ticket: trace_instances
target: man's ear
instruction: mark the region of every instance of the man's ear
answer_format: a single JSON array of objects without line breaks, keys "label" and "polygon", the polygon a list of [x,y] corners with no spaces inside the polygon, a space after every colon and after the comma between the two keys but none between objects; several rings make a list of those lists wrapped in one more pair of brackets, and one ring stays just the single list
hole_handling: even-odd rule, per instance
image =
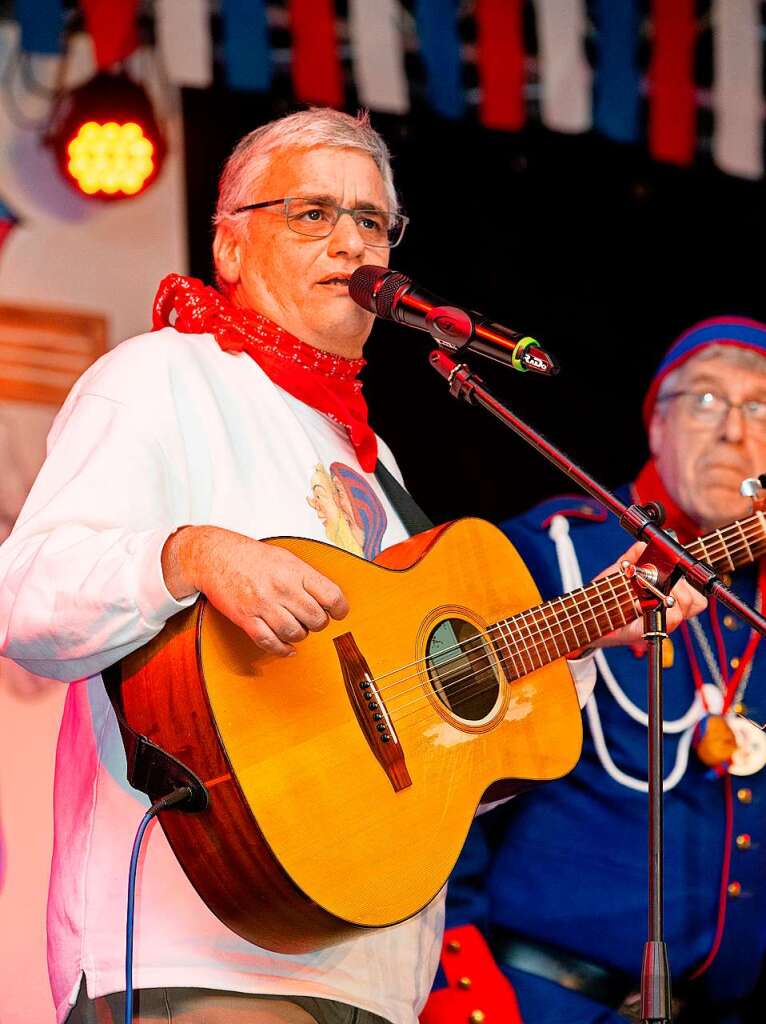
[{"label": "man's ear", "polygon": [[648,434],[649,449],[652,455],[656,458],[659,454],[663,446],[665,435],[665,413],[661,411],[656,405],[651,418]]},{"label": "man's ear", "polygon": [[240,280],[241,249],[238,236],[229,224],[218,225],[213,244],[214,263],[218,277],[228,285],[235,286]]}]

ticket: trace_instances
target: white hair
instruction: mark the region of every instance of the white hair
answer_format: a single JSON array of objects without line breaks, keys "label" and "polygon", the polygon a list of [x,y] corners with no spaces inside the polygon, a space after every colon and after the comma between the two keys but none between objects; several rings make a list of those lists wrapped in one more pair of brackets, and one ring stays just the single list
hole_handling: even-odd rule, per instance
[{"label": "white hair", "polygon": [[254,188],[265,174],[275,151],[287,148],[307,149],[318,146],[358,150],[371,156],[382,176],[390,211],[398,213],[398,202],[394,185],[388,146],[371,125],[368,111],[362,111],[355,117],[331,108],[310,108],[270,122],[254,130],[240,140],[227,160],[220,179],[218,197],[213,223],[217,227],[225,222],[231,223],[236,231],[241,218],[232,212],[249,202]]},{"label": "white hair", "polygon": [[665,396],[676,389],[681,378],[693,366],[713,358],[719,358],[733,366],[755,372],[766,373],[766,353],[762,353],[750,348],[745,348],[735,345],[713,343],[696,354],[675,370],[668,374],[663,380],[656,399],[657,407]]}]

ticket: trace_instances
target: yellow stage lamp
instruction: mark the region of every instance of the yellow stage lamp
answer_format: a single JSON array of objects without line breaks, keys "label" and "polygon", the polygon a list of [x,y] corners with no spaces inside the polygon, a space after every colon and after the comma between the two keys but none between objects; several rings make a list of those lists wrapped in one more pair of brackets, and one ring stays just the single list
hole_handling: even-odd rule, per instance
[{"label": "yellow stage lamp", "polygon": [[47,138],[54,149],[60,167],[67,181],[83,194],[104,199],[119,199],[138,195],[156,179],[165,155],[165,142],[156,120],[151,103],[144,89],[125,74],[100,73],[84,85],[61,97],[56,106]]}]

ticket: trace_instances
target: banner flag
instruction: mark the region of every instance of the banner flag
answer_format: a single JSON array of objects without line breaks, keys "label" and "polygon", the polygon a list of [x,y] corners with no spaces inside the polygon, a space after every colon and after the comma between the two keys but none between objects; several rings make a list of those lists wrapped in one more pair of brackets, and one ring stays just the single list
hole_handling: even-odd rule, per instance
[{"label": "banner flag", "polygon": [[81,0],[87,30],[93,41],[96,63],[99,70],[106,70],[116,63],[124,60],[136,49],[138,42],[136,23],[137,0]]},{"label": "banner flag", "polygon": [[200,88],[207,88],[212,84],[213,74],[209,0],[156,0],[155,13],[155,28],[157,44],[168,79],[176,85]]},{"label": "banner flag", "polygon": [[225,74],[227,84],[234,90],[267,92],[272,82],[272,58],[265,0],[221,0],[221,10],[223,25],[223,39]]},{"label": "banner flag", "polygon": [[726,172],[748,178],[760,177],[763,173],[763,155],[762,45],[760,18],[760,0],[714,0],[712,9],[714,61],[713,105],[715,116],[713,135],[713,157],[716,164]]},{"label": "banner flag", "polygon": [[293,38],[292,57],[292,72],[295,94],[298,101],[340,108],[344,106],[344,87],[336,37],[334,0],[289,0],[290,19]]},{"label": "banner flag", "polygon": [[654,158],[680,165],[688,165],[693,161],[696,139],[696,93],[694,77],[694,59],[697,28],[695,13],[695,0],[652,0],[653,50],[648,75],[649,108],[648,115],[649,150]]},{"label": "banner flag", "polygon": [[453,119],[462,117],[465,107],[465,98],[462,80],[462,66],[460,42],[457,29],[458,0],[415,0],[415,13],[421,56],[426,74],[428,99],[435,111],[443,117]]},{"label": "banner flag", "polygon": [[598,36],[598,49],[594,93],[594,128],[615,141],[630,143],[639,141],[639,119],[641,78],[638,63],[638,53],[640,18],[637,0],[595,0],[594,12]]},{"label": "banner flag", "polygon": [[398,0],[349,0],[349,35],[354,64],[354,76],[359,101],[363,106],[376,111],[401,115],[408,113],[410,107],[408,81],[405,73],[401,7]]},{"label": "banner flag", "polygon": [[478,0],[476,8],[477,38],[477,62],[481,87],[480,117],[483,124],[492,129],[518,131],[523,127],[526,117],[526,108],[524,92],[525,78],[525,55],[523,31],[522,0]]},{"label": "banner flag", "polygon": [[592,127],[592,73],[585,54],[585,41],[587,30],[585,0],[570,0],[566,3],[556,0],[536,0],[540,86],[541,90],[540,102],[541,118],[544,125],[553,131],[576,133],[587,131]]},{"label": "banner flag", "polygon": [[20,44],[21,49],[26,52],[51,55],[59,54],[63,48],[63,37],[64,21],[63,0],[16,0],[14,7],[15,15],[19,22],[21,31]]}]

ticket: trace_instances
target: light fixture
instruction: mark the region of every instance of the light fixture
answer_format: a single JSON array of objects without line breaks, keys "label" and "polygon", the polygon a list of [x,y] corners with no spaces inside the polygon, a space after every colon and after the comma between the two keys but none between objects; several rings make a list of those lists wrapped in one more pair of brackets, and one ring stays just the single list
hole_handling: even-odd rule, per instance
[{"label": "light fixture", "polygon": [[146,190],[158,176],[165,155],[166,145],[146,90],[124,73],[114,74],[101,72],[83,85],[60,96],[55,105],[46,139],[53,147],[61,172],[69,183],[83,195],[109,200],[129,198]]}]

